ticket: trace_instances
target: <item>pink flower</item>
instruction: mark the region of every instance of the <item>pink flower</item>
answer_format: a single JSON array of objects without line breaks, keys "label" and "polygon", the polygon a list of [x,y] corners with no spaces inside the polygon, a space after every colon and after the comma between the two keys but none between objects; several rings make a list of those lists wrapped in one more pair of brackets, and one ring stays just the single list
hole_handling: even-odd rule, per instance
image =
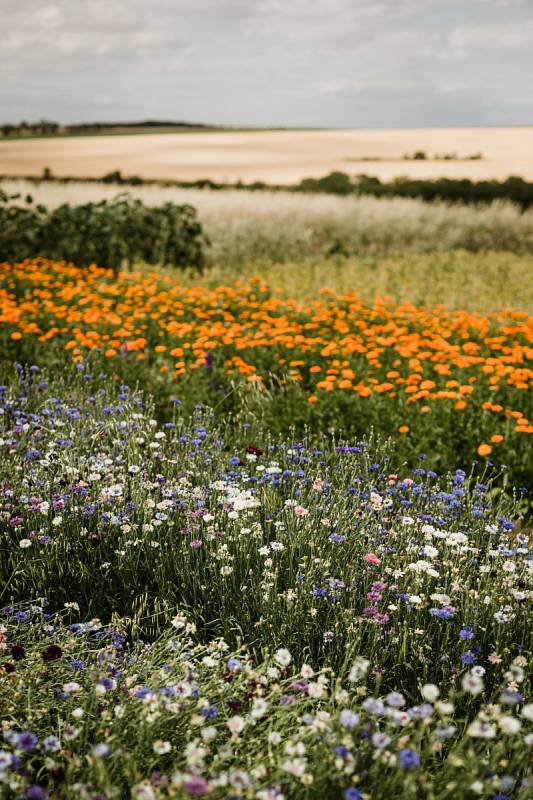
[{"label": "pink flower", "polygon": [[309,511],[305,508],[299,505],[296,505],[294,509],[295,514],[299,517],[303,517],[308,515]]},{"label": "pink flower", "polygon": [[369,554],[365,555],[364,559],[367,563],[375,565],[379,565],[381,562],[379,558],[373,553],[367,553]]},{"label": "pink flower", "polygon": [[408,478],[404,478],[402,481],[403,484],[407,486],[411,486],[414,482],[413,479]]},{"label": "pink flower", "polygon": [[388,475],[388,481],[389,485],[394,485],[398,477],[398,475],[396,474],[392,474]]},{"label": "pink flower", "polygon": [[208,793],[209,787],[208,782],[203,777],[197,776],[189,776],[185,779],[183,788],[188,796],[203,796]]}]

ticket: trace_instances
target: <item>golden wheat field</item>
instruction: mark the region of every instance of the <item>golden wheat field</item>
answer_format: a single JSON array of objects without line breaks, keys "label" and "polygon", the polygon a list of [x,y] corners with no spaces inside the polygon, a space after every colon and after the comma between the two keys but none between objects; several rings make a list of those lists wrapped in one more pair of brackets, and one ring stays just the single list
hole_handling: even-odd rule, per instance
[{"label": "golden wheat field", "polygon": [[[375,175],[384,180],[403,175],[423,178],[450,177],[504,179],[510,175],[518,175],[533,181],[533,127],[503,128],[378,129],[237,131],[139,135],[106,135],[0,141],[0,174],[37,176],[48,166],[56,176],[98,177],[118,169],[125,175],[138,175],[145,178],[191,181],[206,177],[218,182],[257,181],[280,184],[291,184],[305,177],[317,177],[338,169],[353,175],[364,173]],[[425,153],[426,159],[412,159],[417,150]]]}]

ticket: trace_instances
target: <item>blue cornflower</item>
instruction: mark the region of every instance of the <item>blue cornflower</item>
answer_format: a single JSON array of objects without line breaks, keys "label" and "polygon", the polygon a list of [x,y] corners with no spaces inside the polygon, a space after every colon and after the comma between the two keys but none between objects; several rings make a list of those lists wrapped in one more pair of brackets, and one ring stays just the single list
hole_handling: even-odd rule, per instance
[{"label": "blue cornflower", "polygon": [[343,745],[339,745],[334,748],[334,753],[339,756],[345,758],[349,753],[349,751],[347,747]]},{"label": "blue cornflower", "polygon": [[406,769],[414,769],[420,766],[420,758],[417,752],[409,748],[401,749],[399,756],[401,765]]},{"label": "blue cornflower", "polygon": [[37,735],[31,732],[23,732],[18,734],[16,738],[16,747],[27,752],[33,752],[36,748],[38,743],[38,739]]},{"label": "blue cornflower", "polygon": [[201,715],[209,719],[213,719],[217,717],[218,713],[218,710],[216,706],[212,705],[210,706],[202,709],[200,713],[201,713]]},{"label": "blue cornflower", "polygon": [[43,740],[42,745],[44,750],[51,751],[56,751],[60,749],[60,742],[58,738],[53,735],[49,735]]},{"label": "blue cornflower", "polygon": [[466,652],[462,654],[460,658],[461,662],[465,665],[472,665],[476,663],[476,658],[475,654],[471,651],[466,651]]},{"label": "blue cornflower", "polygon": [[360,791],[357,789],[352,787],[344,790],[344,796],[345,800],[361,800],[362,796]]},{"label": "blue cornflower", "polygon": [[358,725],[360,718],[358,714],[349,709],[346,709],[341,712],[339,719],[340,723],[345,727],[352,728]]},{"label": "blue cornflower", "polygon": [[428,610],[430,614],[442,620],[449,620],[453,618],[454,612],[449,608],[432,608]]},{"label": "blue cornflower", "polygon": [[70,665],[73,669],[80,670],[84,670],[86,667],[86,662],[80,659],[74,659],[70,661]]},{"label": "blue cornflower", "polygon": [[474,638],[474,634],[472,626],[466,625],[459,633],[459,638],[464,641],[468,640],[472,640]]}]

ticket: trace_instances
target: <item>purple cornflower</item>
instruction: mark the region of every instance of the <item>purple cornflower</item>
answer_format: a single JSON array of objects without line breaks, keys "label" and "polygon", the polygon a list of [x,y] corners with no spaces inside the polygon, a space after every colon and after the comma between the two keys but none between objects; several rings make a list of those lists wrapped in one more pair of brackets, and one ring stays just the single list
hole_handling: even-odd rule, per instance
[{"label": "purple cornflower", "polygon": [[36,784],[34,784],[29,787],[27,791],[26,796],[29,800],[44,800],[48,796],[46,790],[42,787]]},{"label": "purple cornflower", "polygon": [[459,633],[459,638],[464,641],[472,640],[474,637],[473,628],[470,626],[465,626]]}]

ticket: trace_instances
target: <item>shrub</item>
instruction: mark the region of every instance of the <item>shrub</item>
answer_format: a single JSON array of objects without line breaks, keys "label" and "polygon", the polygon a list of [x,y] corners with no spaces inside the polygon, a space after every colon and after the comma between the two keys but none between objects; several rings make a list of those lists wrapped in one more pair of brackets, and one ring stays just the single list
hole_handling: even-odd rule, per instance
[{"label": "shrub", "polygon": [[34,205],[31,196],[26,197],[26,206],[11,203],[12,198],[0,190],[0,260],[21,261],[28,257],[41,256],[65,260],[73,260],[82,267],[95,264],[118,271],[124,264],[131,268],[136,261],[151,264],[201,268],[204,262],[203,248],[204,236],[194,208],[188,205],[178,205],[168,202],[159,207],[148,208],[139,200],[123,194],[109,201],[105,200],[78,205],[63,204],[51,211],[42,205]]}]

